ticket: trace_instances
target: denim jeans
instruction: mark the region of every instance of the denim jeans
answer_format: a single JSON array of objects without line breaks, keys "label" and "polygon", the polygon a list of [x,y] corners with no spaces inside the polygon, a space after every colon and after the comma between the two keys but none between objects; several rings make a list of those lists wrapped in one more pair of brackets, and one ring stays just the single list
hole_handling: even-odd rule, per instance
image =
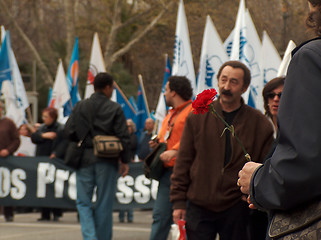
[{"label": "denim jeans", "polygon": [[150,240],[166,240],[168,236],[170,229],[172,222],[173,224],[172,215],[172,205],[169,198],[170,192],[170,187],[171,183],[170,181],[170,177],[172,173],[172,169],[167,169],[159,181],[158,191],[157,193],[157,197],[154,204],[153,213],[153,221],[151,231]]},{"label": "denim jeans", "polygon": [[[80,221],[83,238],[85,240],[112,240],[113,204],[115,196],[117,177],[117,164],[105,161],[107,162],[97,162],[84,168],[80,168],[77,172],[77,207],[79,214]],[[97,198],[95,203],[92,202],[95,186],[96,190]]]}]

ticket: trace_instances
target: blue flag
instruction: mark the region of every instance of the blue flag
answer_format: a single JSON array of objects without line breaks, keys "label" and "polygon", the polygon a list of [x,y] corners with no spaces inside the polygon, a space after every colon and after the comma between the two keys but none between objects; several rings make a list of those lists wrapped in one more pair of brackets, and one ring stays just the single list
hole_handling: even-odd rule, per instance
[{"label": "blue flag", "polygon": [[80,98],[78,90],[79,70],[79,52],[78,41],[78,37],[75,38],[75,43],[70,63],[69,68],[67,75],[67,81],[69,89],[71,99],[65,104],[64,109],[64,116],[69,116],[71,112],[72,107],[79,101],[80,101]]},{"label": "blue flag", "polygon": [[135,120],[137,132],[136,134],[139,140],[140,137],[140,134],[143,132],[145,124],[145,120],[149,117],[149,113],[147,105],[143,92],[142,84],[139,84],[139,88],[137,96],[137,107],[136,118]]},{"label": "blue flag", "polygon": [[10,46],[10,34],[8,30],[7,32],[1,46],[0,55],[0,89],[1,91],[2,82],[7,80],[11,80],[11,72],[9,56]]},{"label": "blue flag", "polygon": [[164,94],[165,90],[165,86],[167,82],[167,79],[171,76],[172,68],[171,70],[171,65],[169,57],[167,57],[165,70],[164,74],[163,83],[162,91]]},{"label": "blue flag", "polygon": [[132,96],[129,98],[130,105],[131,104],[135,110],[136,112],[137,110],[137,106],[135,98]]},{"label": "blue flag", "polygon": [[[172,72],[170,60],[168,56],[167,55],[166,65],[164,73],[163,83],[162,90],[163,95],[165,92],[165,87],[167,83],[169,77],[171,76]],[[166,110],[168,111],[168,107],[166,104]],[[163,96],[165,101],[165,103],[166,103],[165,96]]]},{"label": "blue flag", "polygon": [[115,88],[116,92],[117,104],[118,102],[121,106],[125,115],[126,119],[132,119],[134,122],[135,116],[135,108],[134,110],[127,99],[120,91],[116,86]]},{"label": "blue flag", "polygon": [[51,101],[52,94],[53,90],[52,87],[49,87],[48,97],[48,101],[47,105],[49,108]]}]

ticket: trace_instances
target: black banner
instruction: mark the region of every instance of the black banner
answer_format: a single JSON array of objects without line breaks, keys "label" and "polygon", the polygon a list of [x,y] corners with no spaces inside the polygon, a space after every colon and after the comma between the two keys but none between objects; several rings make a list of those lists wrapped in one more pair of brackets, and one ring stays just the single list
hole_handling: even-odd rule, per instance
[{"label": "black banner", "polygon": [[[59,159],[51,159],[48,157],[15,157],[11,156],[6,158],[0,158],[0,206],[14,206],[37,207],[53,207],[71,209],[75,209],[76,191],[76,174],[74,170],[68,167]],[[114,209],[141,208],[139,209],[152,208],[157,194],[158,182],[154,180],[147,179],[144,175],[143,170],[143,163],[139,162],[129,164],[130,169],[129,174],[125,177],[119,177],[117,183],[117,189],[115,199]],[[96,201],[94,196],[93,201]]]}]

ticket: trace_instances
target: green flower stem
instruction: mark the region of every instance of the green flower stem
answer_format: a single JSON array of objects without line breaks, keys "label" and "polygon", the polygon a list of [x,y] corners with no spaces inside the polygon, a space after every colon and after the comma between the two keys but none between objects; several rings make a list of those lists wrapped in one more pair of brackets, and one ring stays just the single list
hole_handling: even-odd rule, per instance
[{"label": "green flower stem", "polygon": [[233,125],[229,125],[217,112],[214,107],[212,103],[209,106],[212,113],[213,113],[224,123],[226,127],[223,132],[222,135],[223,135],[226,130],[230,131],[233,137],[235,137],[235,138],[241,147],[245,155],[245,157],[247,161],[251,161],[251,158],[249,154],[245,149],[242,143],[238,137],[235,132],[234,127]]}]

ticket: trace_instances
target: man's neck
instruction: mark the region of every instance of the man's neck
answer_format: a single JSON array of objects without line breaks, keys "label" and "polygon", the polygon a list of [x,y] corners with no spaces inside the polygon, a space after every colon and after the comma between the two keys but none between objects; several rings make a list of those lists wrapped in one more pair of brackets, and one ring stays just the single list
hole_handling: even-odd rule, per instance
[{"label": "man's neck", "polygon": [[175,100],[173,104],[173,108],[176,108],[187,102],[187,101],[184,100],[180,98],[179,98]]}]

